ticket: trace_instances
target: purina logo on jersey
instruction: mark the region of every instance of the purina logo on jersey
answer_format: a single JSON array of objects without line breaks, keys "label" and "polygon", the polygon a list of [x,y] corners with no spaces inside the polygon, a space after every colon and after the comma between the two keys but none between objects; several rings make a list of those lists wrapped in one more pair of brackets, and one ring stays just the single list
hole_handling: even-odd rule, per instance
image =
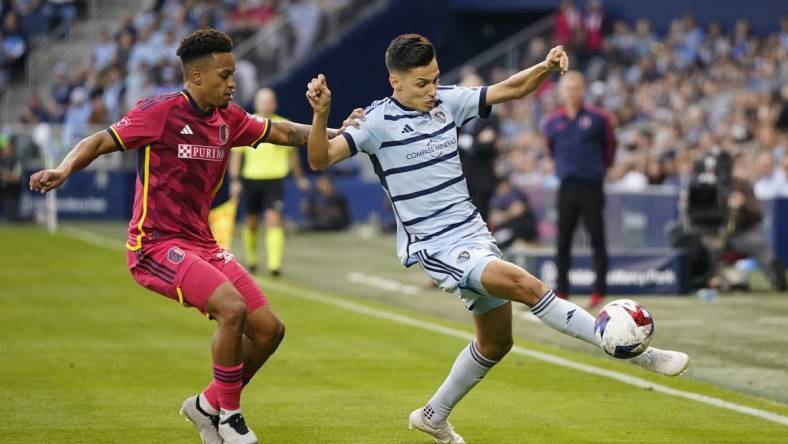
[{"label": "purina logo on jersey", "polygon": [[229,140],[230,137],[229,128],[225,123],[222,123],[219,128],[219,142],[221,145],[225,145]]},{"label": "purina logo on jersey", "polygon": [[433,120],[435,120],[437,123],[444,124],[447,122],[447,118],[445,114],[442,110],[438,109],[435,109],[430,113]]},{"label": "purina logo on jersey", "polygon": [[226,151],[225,148],[199,145],[185,144],[178,144],[178,158],[187,159],[195,159],[213,161],[223,161],[225,156]]}]

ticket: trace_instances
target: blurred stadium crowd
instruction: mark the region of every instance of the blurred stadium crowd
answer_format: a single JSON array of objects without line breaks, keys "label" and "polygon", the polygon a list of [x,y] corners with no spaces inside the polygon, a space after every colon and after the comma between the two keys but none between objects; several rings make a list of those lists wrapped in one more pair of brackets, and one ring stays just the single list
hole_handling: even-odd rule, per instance
[{"label": "blurred stadium crowd", "polygon": [[[175,53],[181,39],[196,28],[211,27],[226,30],[237,44],[270,26],[275,26],[279,39],[286,40],[287,59],[298,60],[307,55],[321,35],[325,34],[329,16],[348,14],[359,0],[150,0],[144,9],[136,14],[126,13],[115,27],[100,29],[89,58],[68,67],[62,64],[54,67],[55,72],[53,84],[37,86],[38,93],[31,96],[21,115],[21,122],[32,124],[42,122],[63,123],[66,146],[85,135],[89,125],[101,125],[116,121],[139,99],[180,89],[182,81],[181,67]],[[63,20],[74,20],[79,14],[79,3],[75,0],[11,0],[3,11],[3,24],[4,74],[0,76],[7,81],[12,73],[22,76],[27,49],[41,34],[50,31]],[[258,86],[257,64],[245,60],[238,63],[237,79],[241,103],[248,103]],[[276,58],[263,64],[270,70],[276,71]]]},{"label": "blurred stadium crowd", "polygon": [[[575,67],[583,71],[587,80],[587,100],[610,111],[617,129],[620,150],[607,179],[611,188],[638,192],[651,185],[684,185],[688,179],[694,161],[716,146],[733,154],[737,175],[752,179],[759,199],[788,194],[788,136],[776,128],[785,125],[788,96],[788,17],[778,18],[779,30],[768,35],[754,35],[745,19],[728,30],[714,22],[702,29],[690,15],[674,19],[665,35],[657,35],[648,19],[609,22],[601,2],[592,0],[582,8],[567,0],[556,13],[552,34],[532,39],[523,50],[522,68],[540,62],[552,44],[563,44],[571,52]],[[85,134],[89,126],[114,122],[140,98],[179,89],[182,78],[175,51],[181,38],[197,27],[212,26],[227,30],[238,43],[275,22],[284,22],[280,38],[290,40],[288,58],[296,60],[308,54],[320,37],[329,11],[353,11],[359,0],[148,0],[141,13],[126,14],[116,27],[100,29],[89,59],[75,67],[55,66],[52,84],[38,86],[21,114],[21,123],[63,122],[66,146]],[[532,98],[497,107],[496,175],[524,188],[531,185],[553,187],[558,184],[541,129],[545,117],[559,106],[555,82],[546,82]],[[80,0],[0,0],[2,56],[1,85],[14,75],[23,75],[25,58],[40,35],[60,29],[64,33],[86,5]],[[275,61],[260,64],[243,60],[238,63],[239,103],[247,103],[258,86],[258,67]],[[461,84],[476,85],[501,81],[512,73],[498,66],[463,71]]]},{"label": "blurred stadium crowd", "polygon": [[[735,159],[735,175],[751,179],[759,199],[788,195],[788,135],[776,128],[788,126],[788,17],[778,18],[780,31],[765,35],[753,35],[747,20],[739,20],[733,29],[724,29],[716,22],[701,29],[690,14],[673,20],[666,35],[657,36],[647,18],[633,23],[618,21],[608,24],[600,2],[592,0],[584,11],[567,0],[556,14],[553,35],[532,39],[525,50],[521,69],[540,62],[552,44],[563,44],[573,55],[574,67],[583,71],[587,81],[587,100],[606,109],[613,118],[620,144],[616,160],[607,177],[609,188],[624,191],[642,191],[650,185],[687,185],[694,161],[716,147],[729,151]],[[497,171],[499,178],[507,177],[518,186],[557,186],[554,168],[541,128],[544,119],[559,106],[556,83],[548,82],[535,94],[535,99],[513,102],[498,108]],[[475,85],[499,82],[513,73],[494,66],[483,74],[469,67],[463,71],[461,84]]]},{"label": "blurred stadium crowd", "polygon": [[40,37],[58,28],[66,29],[71,22],[77,18],[81,6],[79,0],[6,0],[0,2],[0,91],[4,91],[12,75],[24,73],[25,60],[31,48],[31,44]]}]

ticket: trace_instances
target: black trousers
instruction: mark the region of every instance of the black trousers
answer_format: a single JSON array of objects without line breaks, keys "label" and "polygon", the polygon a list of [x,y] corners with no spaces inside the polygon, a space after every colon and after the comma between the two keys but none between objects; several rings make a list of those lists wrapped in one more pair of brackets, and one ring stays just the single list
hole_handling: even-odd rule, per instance
[{"label": "black trousers", "polygon": [[6,219],[6,220],[11,222],[18,221],[18,208],[21,190],[21,185],[17,184],[0,184],[0,209],[2,210],[2,214]]},{"label": "black trousers", "polygon": [[593,255],[593,263],[596,276],[594,287],[594,291],[605,295],[607,290],[606,276],[608,268],[608,257],[606,243],[605,229],[603,217],[605,202],[604,190],[602,181],[573,179],[562,179],[557,198],[558,223],[557,266],[558,271],[557,284],[557,291],[569,294],[568,272],[571,265],[571,249],[574,233],[580,218],[590,238]]}]

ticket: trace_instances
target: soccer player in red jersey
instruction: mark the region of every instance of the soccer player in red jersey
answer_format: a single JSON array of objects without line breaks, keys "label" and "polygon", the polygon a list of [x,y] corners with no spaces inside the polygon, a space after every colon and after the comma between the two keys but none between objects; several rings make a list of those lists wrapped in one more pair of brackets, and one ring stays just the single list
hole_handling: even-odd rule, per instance
[{"label": "soccer player in red jersey", "polygon": [[[237,146],[254,146],[266,142],[282,145],[298,146],[307,144],[310,126],[258,118],[233,105],[235,60],[232,54],[232,41],[226,34],[210,28],[194,32],[182,40],[177,52],[183,64],[185,87],[182,91],[142,100],[117,123],[80,141],[57,168],[40,171],[30,177],[30,188],[43,193],[58,187],[72,174],[83,169],[99,156],[119,150],[138,149],[137,179],[133,215],[128,228],[127,259],[132,277],[144,287],[178,301],[185,306],[193,306],[217,321],[217,330],[212,343],[213,381],[202,393],[186,399],[181,410],[198,428],[204,443],[257,443],[256,436],[246,425],[240,409],[240,396],[243,387],[274,352],[284,337],[284,326],[271,309],[269,302],[251,277],[229,252],[218,246],[207,223],[212,199],[222,182],[231,148]],[[338,133],[364,113],[356,109]]]}]

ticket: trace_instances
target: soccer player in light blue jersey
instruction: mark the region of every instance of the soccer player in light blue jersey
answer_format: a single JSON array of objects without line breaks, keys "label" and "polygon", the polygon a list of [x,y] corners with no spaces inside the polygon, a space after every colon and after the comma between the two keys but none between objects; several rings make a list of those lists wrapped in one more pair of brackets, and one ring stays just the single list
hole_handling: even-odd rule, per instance
[{"label": "soccer player in light blue jersey", "polygon": [[[309,83],[306,96],[315,113],[308,144],[308,160],[313,169],[322,170],[361,151],[368,155],[395,212],[397,223],[399,257],[405,266],[418,264],[443,290],[458,296],[473,315],[477,337],[458,356],[446,380],[425,406],[412,412],[409,418],[410,426],[431,435],[440,443],[464,443],[462,438],[446,420],[452,409],[513,346],[511,301],[525,303],[544,324],[561,332],[599,346],[594,334],[594,317],[573,303],[559,298],[542,282],[520,267],[501,259],[501,253],[481,216],[470,200],[457,151],[457,129],[473,118],[488,116],[493,105],[519,99],[534,91],[553,72],[567,72],[569,61],[561,46],[552,48],[544,61],[490,87],[472,88],[439,85],[439,69],[433,46],[424,36],[407,34],[393,39],[385,54],[393,96],[373,102],[366,110],[366,121],[329,140],[326,130],[331,98],[325,77],[321,74]],[[632,361],[646,368],[670,376],[684,373],[690,358],[682,352],[665,351],[651,347]]]}]

